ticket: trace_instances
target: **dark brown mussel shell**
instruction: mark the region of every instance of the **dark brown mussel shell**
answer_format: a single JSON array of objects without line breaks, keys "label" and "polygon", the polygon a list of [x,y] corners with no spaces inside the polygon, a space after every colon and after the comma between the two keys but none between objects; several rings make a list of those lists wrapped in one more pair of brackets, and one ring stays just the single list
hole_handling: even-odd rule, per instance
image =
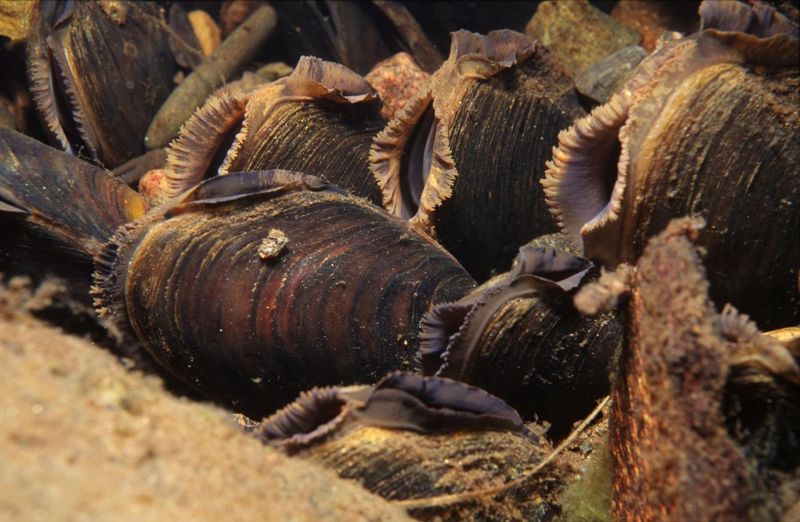
[{"label": "dark brown mussel shell", "polygon": [[75,283],[74,295],[87,298],[86,290],[91,281],[92,256],[98,254],[118,226],[143,216],[147,208],[142,197],[123,183],[113,178],[104,170],[70,155],[48,146],[10,129],[0,128],[0,231],[0,271],[7,276],[19,273],[30,275],[56,275]]},{"label": "dark brown mussel shell", "polygon": [[511,271],[494,278],[456,302],[439,304],[422,318],[420,362],[423,374],[449,377],[478,386],[504,399],[527,418],[534,416],[552,423],[551,435],[557,438],[566,434],[573,423],[587,414],[601,397],[608,394],[610,377],[624,340],[624,327],[618,312],[612,311],[593,317],[582,316],[572,305],[572,292],[594,267],[588,260],[548,246],[526,245],[520,249]]},{"label": "dark brown mussel shell", "polygon": [[63,149],[107,168],[112,168],[144,152],[143,138],[151,119],[174,86],[173,77],[177,68],[169,49],[165,29],[166,25],[155,3],[116,0],[112,2],[86,1],[42,1],[36,27],[28,44],[28,63],[30,87],[39,114],[54,142]]},{"label": "dark brown mussel shell", "polygon": [[[255,432],[261,439],[290,453],[332,469],[342,477],[355,480],[372,492],[394,501],[410,501],[501,486],[534,469],[551,451],[546,441],[525,427],[518,413],[500,399],[481,390],[452,380],[395,372],[371,387],[319,388],[302,393],[296,401],[263,421]],[[551,466],[539,475],[499,494],[464,502],[409,511],[416,519],[425,520],[550,520],[559,512],[556,499],[560,486]]]},{"label": "dark brown mussel shell", "polygon": [[152,212],[138,222],[121,228],[97,260],[95,295],[98,312],[134,334],[159,363],[186,384],[255,418],[265,415],[313,386],[374,382],[391,370],[411,368],[418,345],[417,329],[420,318],[435,302],[452,300],[470,290],[475,283],[447,252],[403,221],[388,215],[379,208],[315,177],[287,171],[262,171],[231,174],[208,179],[169,205]]},{"label": "dark brown mussel shell", "polygon": [[662,42],[661,48],[643,61],[611,100],[561,134],[543,184],[552,211],[563,231],[583,246],[585,255],[612,267],[622,262],[634,264],[650,238],[665,228],[670,219],[687,215],[701,215],[708,223],[700,233],[699,244],[708,251],[705,259],[714,302],[729,302],[754,318],[764,328],[776,328],[800,323],[800,292],[798,288],[800,260],[800,155],[800,46],[797,26],[766,5],[708,1],[701,4],[702,30],[694,35]]},{"label": "dark brown mussel shell", "polygon": [[292,74],[265,86],[245,87],[238,85],[222,88],[184,125],[176,141],[171,144],[168,156],[169,197],[177,196],[204,178],[229,172],[280,169],[314,173],[358,196],[366,198],[376,204],[380,202],[380,191],[369,170],[368,153],[371,141],[386,122],[380,114],[380,103],[375,92],[363,78],[341,65],[306,56],[300,59]]},{"label": "dark brown mussel shell", "polygon": [[709,288],[695,242],[702,237],[702,222],[696,219],[673,220],[666,230],[651,240],[640,258],[631,281],[629,342],[621,356],[619,374],[612,393],[611,448],[615,464],[613,498],[614,517],[618,520],[792,520],[788,511],[797,500],[800,453],[800,367],[787,347],[760,332],[747,317],[726,304],[720,315],[708,296]]},{"label": "dark brown mussel shell", "polygon": [[370,155],[372,171],[382,189],[384,205],[389,212],[406,219],[430,233],[434,231],[440,242],[479,280],[508,266],[519,246],[540,235],[556,231],[556,226],[548,212],[539,182],[552,146],[557,143],[557,131],[582,114],[571,82],[548,57],[546,50],[522,34],[507,29],[483,35],[462,31],[453,32],[450,57],[375,139]]}]

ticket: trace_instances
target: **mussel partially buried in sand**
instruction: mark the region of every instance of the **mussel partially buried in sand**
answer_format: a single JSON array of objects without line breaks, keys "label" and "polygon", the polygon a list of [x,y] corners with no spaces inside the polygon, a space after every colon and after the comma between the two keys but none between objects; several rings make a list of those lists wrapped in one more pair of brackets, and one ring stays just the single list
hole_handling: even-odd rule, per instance
[{"label": "mussel partially buried in sand", "polygon": [[586,415],[600,398],[608,394],[610,379],[624,340],[624,327],[617,311],[613,311],[594,317],[584,317],[573,307],[572,299],[573,292],[594,267],[588,260],[551,247],[531,245],[521,247],[510,272],[494,278],[457,301],[439,304],[423,316],[421,331],[420,365],[423,373],[457,379],[483,388],[507,401],[528,419],[535,416],[552,424],[551,436],[560,437],[565,435],[573,423]]},{"label": "mussel partially buried in sand", "polygon": [[166,25],[155,3],[116,1],[41,1],[36,27],[28,43],[28,63],[30,87],[36,107],[45,126],[59,147],[107,168],[112,168],[144,152],[144,134],[152,118],[173,87],[173,76],[178,69],[167,44]]},{"label": "mussel partially buried in sand", "polygon": [[[255,433],[266,442],[282,448],[290,453],[332,469],[342,477],[356,480],[367,489],[390,500],[422,500],[446,494],[475,491],[508,483],[531,471],[549,455],[551,449],[545,440],[524,425],[518,413],[501,400],[477,388],[447,379],[396,373],[388,376],[373,386],[338,388],[318,388],[303,393],[296,401],[263,421]],[[500,494],[478,500],[413,511],[415,518],[426,520],[551,520],[558,512],[557,496],[561,483],[552,465],[537,476]]]},{"label": "mussel partially buried in sand", "polygon": [[[59,183],[48,180],[61,174],[55,167],[36,170],[39,182],[31,185],[25,167],[33,169],[40,156],[56,161],[62,154],[12,131],[0,129],[0,140],[6,151],[0,185],[3,213],[19,217],[25,230],[38,226],[43,217],[48,231],[86,259],[94,259],[96,269],[93,293],[98,313],[142,344],[156,361],[181,381],[208,396],[255,417],[267,414],[312,386],[374,382],[391,370],[412,368],[417,347],[419,318],[436,302],[455,300],[476,284],[447,252],[398,218],[315,177],[286,171],[237,173],[206,180],[180,198],[129,223],[144,212],[142,198],[125,185],[108,178],[113,187],[87,198],[99,169],[72,169],[73,179]],[[84,200],[79,217],[62,203],[63,197]],[[279,237],[281,245],[264,256],[264,241]],[[79,196],[72,195],[74,190],[86,191]]]},{"label": "mussel partially buried in sand", "polygon": [[504,30],[483,35],[462,31],[453,32],[450,57],[375,139],[370,155],[371,169],[382,189],[384,206],[393,214],[408,220],[428,232],[434,231],[441,243],[479,280],[508,266],[519,246],[542,234],[554,232],[556,227],[547,210],[539,181],[544,174],[544,164],[557,140],[557,132],[583,113],[571,83],[541,46],[520,33]]},{"label": "mussel partially buried in sand", "polygon": [[354,194],[368,199],[377,205],[380,201],[378,186],[370,174],[367,158],[371,141],[385,123],[380,113],[380,102],[371,86],[360,76],[341,65],[304,55],[291,74],[268,85],[252,86],[237,84],[225,87],[212,96],[183,127],[168,153],[168,185],[166,197],[174,197],[193,186],[205,177],[231,172],[270,169],[284,169],[311,173],[323,177]]},{"label": "mussel partially buried in sand", "polygon": [[[448,253],[405,223],[360,198],[353,197],[315,177],[284,171],[229,174],[207,180],[166,206],[151,211],[141,219],[125,224],[145,211],[140,197],[121,183],[93,197],[91,179],[100,169],[72,169],[72,181],[49,182],[61,172],[53,167],[36,171],[41,183],[31,184],[25,173],[42,157],[57,161],[62,154],[12,131],[0,129],[6,155],[0,185],[4,212],[20,216],[26,229],[38,225],[42,215],[51,234],[70,244],[71,250],[95,261],[95,295],[98,312],[142,343],[158,362],[186,384],[254,416],[266,414],[314,385],[373,382],[390,370],[412,367],[418,343],[417,331],[420,318],[435,302],[455,300],[476,284]],[[70,196],[85,202],[79,216],[61,202],[75,187],[87,187],[80,196]],[[283,236],[283,245],[264,259],[262,241],[277,234]],[[112,238],[107,234],[121,224]]]},{"label": "mussel partially buried in sand", "polygon": [[[411,367],[418,343],[416,330],[420,317],[435,302],[454,299],[475,284],[449,254],[405,223],[315,177],[283,170],[231,174],[206,180],[166,208],[119,230],[97,261],[95,296],[100,314],[133,331],[157,361],[184,382],[253,416],[263,415],[288,402],[301,391],[316,385],[373,382],[390,370]],[[281,235],[283,246],[264,259],[263,240]]]},{"label": "mussel partially buried in sand", "polygon": [[762,327],[773,328],[800,323],[800,174],[800,88],[798,27],[767,5],[705,1],[701,6],[702,29],[692,36],[663,42],[661,48],[642,62],[611,100],[561,134],[543,183],[549,204],[563,231],[582,245],[586,256],[600,259],[609,267],[621,262],[634,263],[650,238],[672,219],[685,215],[702,215],[709,225],[700,233],[700,245],[707,250],[706,262],[713,300],[731,303],[754,318]]}]

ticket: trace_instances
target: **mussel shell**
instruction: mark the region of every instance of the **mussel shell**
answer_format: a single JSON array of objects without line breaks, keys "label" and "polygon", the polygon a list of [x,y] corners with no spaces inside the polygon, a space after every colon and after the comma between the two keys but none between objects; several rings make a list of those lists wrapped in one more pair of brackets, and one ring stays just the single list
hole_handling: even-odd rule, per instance
[{"label": "mussel shell", "polygon": [[[712,299],[718,303],[731,302],[766,328],[785,326],[800,322],[800,295],[797,284],[800,259],[800,119],[798,112],[797,28],[793,35],[777,31],[780,15],[774,14],[772,30],[779,32],[760,35],[708,28],[695,36],[665,43],[662,49],[642,62],[626,85],[607,103],[563,133],[544,182],[553,213],[564,231],[584,246],[585,254],[611,267],[621,262],[634,263],[642,253],[649,239],[665,227],[670,219],[686,215],[701,215],[708,224],[700,233],[700,244],[705,250]],[[737,2],[719,2],[728,9]]]},{"label": "mussel shell", "polygon": [[177,69],[169,49],[163,21],[155,4],[120,1],[116,2],[43,2],[37,30],[29,42],[29,65],[31,88],[41,117],[61,147],[108,168],[112,168],[144,152],[143,137],[152,118],[173,87],[173,77]]},{"label": "mussel shell", "polygon": [[[582,113],[570,81],[548,57],[545,50],[523,35],[510,31],[495,31],[485,36],[460,31],[454,33],[450,57],[413,99],[399,112],[374,142],[371,157],[372,170],[382,187],[385,207],[395,214],[412,220],[425,230],[434,230],[438,240],[479,280],[508,267],[519,246],[539,235],[557,231],[539,186],[551,148],[557,141],[557,132]],[[419,151],[427,139],[426,151]],[[415,168],[422,173],[409,174]]]},{"label": "mussel shell", "polygon": [[290,75],[267,85],[259,85],[249,78],[227,85],[212,96],[182,128],[177,140],[170,145],[168,156],[168,198],[175,197],[207,177],[230,172],[269,169],[282,169],[314,173],[358,196],[365,197],[377,205],[380,201],[380,191],[369,170],[368,153],[372,139],[385,124],[376,93],[363,78],[341,65],[304,55]]},{"label": "mussel shell", "polygon": [[321,100],[281,104],[257,130],[252,130],[253,136],[242,144],[237,159],[231,163],[231,171],[248,171],[266,169],[283,169],[315,173],[346,189],[353,194],[367,199],[378,205],[380,201],[380,192],[377,184],[370,174],[367,159],[372,138],[383,128],[385,122],[379,112],[379,104],[372,103],[349,106],[345,108],[338,102]]},{"label": "mussel shell", "polygon": [[[375,386],[367,389],[337,388],[314,389],[303,394],[298,400],[264,421],[257,432],[266,442],[288,450],[297,457],[313,461],[333,470],[343,478],[353,479],[370,491],[390,500],[415,500],[462,492],[474,492],[508,483],[533,470],[550,452],[549,445],[523,426],[518,414],[499,399],[479,389],[446,379],[396,373],[388,376]],[[491,497],[437,507],[411,510],[411,515],[422,520],[550,520],[558,513],[557,495],[562,485],[554,465],[526,481]],[[494,416],[494,424],[487,421]]]},{"label": "mussel shell", "polygon": [[92,257],[101,251],[105,243],[118,226],[144,215],[147,208],[142,197],[123,183],[115,179],[102,169],[9,129],[0,128],[0,230],[0,271],[7,276],[18,273],[37,276],[56,275],[66,280],[74,297],[87,300],[86,289],[91,281]]},{"label": "mussel shell", "polygon": [[675,92],[669,111],[665,111],[641,142],[635,181],[631,183],[626,210],[622,217],[620,259],[631,262],[640,256],[649,238],[667,226],[670,218],[686,214],[699,214],[705,217],[707,226],[700,243],[707,251],[705,258],[714,302],[733,302],[763,325],[780,325],[800,321],[800,294],[795,284],[800,258],[800,119],[797,112],[800,77],[770,78],[748,72],[745,68],[723,64],[706,68],[692,76]]},{"label": "mussel shell", "polygon": [[[98,261],[98,307],[102,313],[131,328],[155,359],[185,383],[258,419],[312,386],[345,383],[373,382],[390,370],[411,367],[417,345],[417,324],[433,302],[454,299],[475,284],[449,254],[406,224],[363,200],[333,189],[319,179],[283,171],[232,174],[205,181],[168,210],[120,230]],[[258,248],[273,228],[288,238],[288,244],[272,259],[261,259]]]},{"label": "mussel shell", "polygon": [[518,247],[539,235],[557,231],[555,223],[549,216],[542,193],[537,186],[552,147],[556,143],[558,131],[570,122],[580,111],[576,101],[567,99],[554,102],[546,97],[558,80],[541,73],[550,65],[541,53],[510,71],[501,73],[485,82],[478,82],[465,94],[450,131],[450,141],[454,163],[459,173],[451,198],[444,201],[435,216],[434,225],[443,244],[478,279],[485,278],[493,270],[502,270],[514,256]]},{"label": "mussel shell", "polygon": [[556,438],[566,435],[574,422],[584,417],[601,397],[609,393],[611,377],[625,338],[625,327],[617,310],[590,317],[581,315],[571,303],[572,291],[591,270],[591,262],[553,248],[528,246],[521,248],[512,272],[494,278],[457,302],[441,304],[423,317],[421,336],[423,340],[420,355],[421,368],[424,374],[447,377],[478,386],[504,399],[526,418],[538,418],[551,423],[550,435]]}]

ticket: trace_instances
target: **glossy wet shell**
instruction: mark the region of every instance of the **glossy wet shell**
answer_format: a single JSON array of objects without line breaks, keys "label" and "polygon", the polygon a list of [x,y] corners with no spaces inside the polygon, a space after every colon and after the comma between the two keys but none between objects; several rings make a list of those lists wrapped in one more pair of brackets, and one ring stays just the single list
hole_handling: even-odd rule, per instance
[{"label": "glossy wet shell", "polygon": [[[29,65],[31,73],[31,88],[41,116],[62,147],[110,169],[144,152],[143,138],[151,119],[174,86],[173,77],[177,69],[167,44],[164,21],[160,19],[156,6],[138,2],[119,2],[121,17],[115,18],[107,15],[100,2],[65,2],[68,11],[74,8],[70,17],[52,30],[43,19],[29,47]],[[60,125],[52,120],[59,108],[66,118],[71,119],[66,131],[56,129]],[[53,82],[60,85],[59,102],[52,101]]]},{"label": "glossy wet shell", "polygon": [[97,254],[118,226],[145,214],[146,205],[142,197],[123,183],[113,178],[108,172],[9,129],[0,128],[0,212],[18,216],[39,231],[66,244],[71,248],[85,255]]},{"label": "glossy wet shell", "polygon": [[566,79],[555,71],[543,72],[552,65],[540,50],[526,62],[487,80],[475,82],[464,95],[449,133],[452,156],[458,173],[451,198],[444,201],[434,216],[434,226],[443,245],[459,259],[478,280],[485,279],[492,270],[499,271],[507,269],[519,246],[540,235],[558,230],[547,209],[539,183],[559,131],[570,124],[573,118],[582,114]]},{"label": "glossy wet shell", "polygon": [[146,204],[140,195],[104,170],[14,131],[0,127],[0,232],[0,271],[7,277],[19,273],[35,277],[46,276],[62,278],[67,284],[71,297],[90,305],[86,289],[91,282],[92,256],[100,252],[117,227],[142,216],[146,210]]},{"label": "glossy wet shell", "polygon": [[574,422],[584,417],[609,390],[609,382],[624,341],[624,327],[615,311],[592,317],[582,316],[568,305],[558,306],[545,296],[514,299],[507,301],[492,314],[485,329],[474,342],[468,366],[460,368],[444,368],[438,375],[457,379],[482,388],[504,399],[527,419],[535,416],[552,424],[553,433],[564,436]]},{"label": "glossy wet shell", "polygon": [[[541,426],[524,426],[518,413],[501,400],[480,389],[448,379],[396,372],[370,387],[320,388],[305,392],[293,403],[263,421],[256,433],[263,441],[334,470],[342,477],[356,480],[367,489],[388,499],[397,501],[420,500],[453,493],[478,491],[503,485],[533,471],[551,451],[541,436]],[[425,520],[551,520],[557,509],[557,493],[560,487],[556,474],[559,465],[553,464],[525,481],[496,495],[477,495],[474,500],[412,511],[414,517]]]},{"label": "glossy wet shell", "polygon": [[313,173],[330,181],[358,196],[366,198],[376,204],[380,204],[380,189],[370,173],[367,159],[372,139],[386,124],[380,114],[380,106],[376,102],[349,105],[323,100],[313,101],[283,102],[273,109],[268,119],[248,131],[249,137],[242,143],[236,158],[231,162],[230,171],[246,171],[266,169],[283,169]]},{"label": "glossy wet shell", "polygon": [[584,417],[609,390],[611,377],[624,342],[625,332],[620,312],[614,311],[591,317],[581,315],[572,304],[573,292],[584,280],[594,275],[592,262],[551,245],[562,245],[566,239],[562,234],[541,237],[520,249],[510,272],[497,276],[456,302],[440,304],[422,318],[421,330],[420,368],[424,374],[451,378],[482,388],[506,401],[527,419],[538,418],[551,424],[550,435],[558,438],[566,435],[574,422]]},{"label": "glossy wet shell", "polygon": [[[374,382],[390,370],[410,367],[417,345],[417,330],[420,317],[433,303],[458,297],[475,284],[448,254],[418,234],[407,224],[391,217],[359,198],[328,192],[301,191],[246,205],[199,207],[158,222],[145,231],[118,232],[119,248],[103,301],[108,313],[123,320],[126,314],[135,333],[157,360],[185,383],[256,418],[292,400],[300,391],[315,386],[343,383]],[[289,241],[276,258],[265,262],[258,253],[261,243],[273,229],[281,231]]]},{"label": "glossy wet shell", "polygon": [[699,244],[705,249],[711,297],[717,303],[730,302],[768,329],[800,322],[800,295],[797,290],[800,244],[800,111],[797,27],[765,4],[749,5],[737,2],[704,2],[700,9],[704,30],[692,36],[663,42],[662,48],[643,61],[611,100],[561,134],[543,184],[552,211],[563,231],[584,247],[585,254],[610,266],[639,259],[648,239],[664,228],[670,219],[687,215],[704,217],[708,225],[700,232]]},{"label": "glossy wet shell", "polygon": [[649,238],[665,227],[670,218],[685,215],[703,215],[708,222],[699,242],[707,251],[705,261],[711,286],[711,298],[718,303],[732,302],[754,317],[759,324],[779,326],[800,322],[800,296],[796,284],[800,262],[800,147],[799,76],[773,78],[762,77],[737,66],[721,64],[706,68],[687,79],[673,95],[669,108],[660,114],[640,142],[622,220],[620,260],[633,261],[641,254]]},{"label": "glossy wet shell", "polygon": [[411,220],[414,224],[431,233],[479,280],[485,280],[491,273],[507,270],[519,246],[540,235],[556,231],[556,226],[547,209],[539,182],[552,146],[556,143],[558,131],[583,114],[571,83],[542,47],[523,35],[510,30],[496,31],[481,35],[462,30],[452,33],[451,56],[375,139],[370,156],[372,172],[382,189],[384,206],[394,214]]}]

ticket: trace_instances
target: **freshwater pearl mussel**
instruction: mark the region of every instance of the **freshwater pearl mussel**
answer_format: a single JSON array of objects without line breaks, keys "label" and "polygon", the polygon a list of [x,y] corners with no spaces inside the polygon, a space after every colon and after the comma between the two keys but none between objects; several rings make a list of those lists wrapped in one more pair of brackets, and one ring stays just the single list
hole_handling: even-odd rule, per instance
[{"label": "freshwater pearl mussel", "polygon": [[[486,482],[468,482],[480,472],[505,474],[500,483],[539,467],[550,439],[561,439],[615,383],[617,465],[658,473],[638,463],[651,449],[623,447],[649,443],[650,430],[637,431],[636,416],[658,419],[658,413],[634,401],[653,400],[653,390],[636,390],[636,383],[669,357],[643,334],[643,310],[635,285],[658,284],[659,268],[632,268],[650,235],[675,214],[702,213],[710,224],[695,232],[707,256],[712,299],[730,301],[768,327],[796,324],[798,180],[792,171],[797,165],[796,64],[796,28],[775,12],[761,6],[708,4],[701,7],[705,27],[694,36],[665,38],[608,103],[584,118],[571,84],[540,45],[513,31],[453,34],[451,56],[389,125],[381,118],[379,99],[364,79],[340,65],[304,56],[289,77],[267,85],[247,79],[230,83],[202,105],[168,149],[166,191],[150,201],[100,168],[10,131],[0,129],[0,225],[13,232],[0,240],[0,269],[54,271],[49,265],[70,264],[63,273],[127,347],[139,348],[183,386],[256,419],[301,398],[262,424],[261,437],[297,455],[321,461],[377,490],[383,487],[382,468],[406,465],[421,478],[381,492],[398,501],[484,488]],[[745,317],[728,309],[701,321],[733,354],[720,359],[726,382],[715,390],[712,434],[722,447],[744,452],[765,467],[791,471],[795,420],[793,359],[767,341]],[[574,294],[599,276],[597,287],[633,284],[630,307],[616,295],[604,302],[624,305],[590,318],[577,313]],[[475,515],[443,508],[443,517],[548,519],[558,509],[549,496],[536,508],[523,496]],[[79,125],[59,127],[69,149],[106,167],[114,164]],[[84,6],[49,13],[50,38],[31,57],[57,55],[59,37]],[[637,485],[619,480],[618,505],[632,506]],[[54,86],[60,106],[76,107],[70,83]],[[576,118],[573,128],[562,133],[543,185],[544,165],[557,134]],[[729,187],[743,219],[733,219],[721,197]],[[643,346],[653,346],[653,366],[635,366]],[[663,298],[676,325],[683,319],[670,298],[668,281]],[[472,402],[486,393],[443,378],[456,378],[500,397]],[[534,438],[521,421],[545,421]],[[528,242],[558,226],[567,234]],[[684,422],[685,403],[676,400],[674,420]],[[748,259],[752,244],[774,248]],[[595,264],[619,268],[616,280]],[[538,484],[552,493],[546,468]],[[757,134],[743,114],[763,122]],[[64,77],[64,61],[47,68]],[[427,377],[389,373],[418,369]],[[713,180],[714,161],[722,164],[720,180]],[[379,209],[380,191],[393,216]],[[420,403],[429,416],[407,413]],[[490,412],[489,423],[471,421]]]},{"label": "freshwater pearl mussel", "polygon": [[[100,317],[146,350],[158,364],[186,386],[255,418],[269,413],[313,386],[375,382],[389,371],[415,368],[421,347],[423,368],[430,372],[437,359],[448,361],[440,373],[488,387],[530,417],[538,414],[562,431],[592,408],[593,401],[608,391],[608,375],[623,336],[614,317],[580,319],[566,297],[592,267],[588,261],[550,248],[527,248],[510,274],[486,285],[487,290],[469,294],[476,283],[444,249],[406,223],[314,176],[285,171],[233,173],[204,180],[183,195],[147,212],[142,197],[104,172],[71,157],[73,178],[50,184],[67,156],[11,131],[2,131],[4,152],[18,161],[6,164],[0,184],[8,212],[94,263],[93,301]],[[76,192],[104,194],[104,199],[84,198],[81,214],[66,213],[57,195],[73,198]],[[504,386],[465,369],[484,367],[509,382]],[[419,331],[419,323],[434,324],[444,316],[449,324]],[[447,342],[450,328],[465,330]]]},{"label": "freshwater pearl mussel", "polygon": [[573,306],[572,297],[576,288],[595,278],[596,270],[589,260],[558,248],[568,242],[558,234],[538,239],[520,248],[510,271],[492,279],[455,302],[438,304],[423,317],[421,324],[420,368],[424,374],[448,377],[479,386],[504,399],[527,418],[536,417],[551,423],[551,436],[565,435],[573,423],[586,415],[609,390],[609,381],[624,339],[624,328],[618,311],[611,311],[592,317],[583,316]]},{"label": "freshwater pearl mussel", "polygon": [[245,78],[221,88],[186,122],[177,138],[169,147],[167,158],[167,184],[163,199],[176,197],[205,178],[230,172],[272,169],[283,169],[311,173],[323,177],[356,195],[366,198],[377,204],[380,200],[377,186],[369,172],[367,153],[372,139],[386,123],[380,114],[380,102],[374,90],[363,78],[341,65],[304,55],[289,76],[266,85]]},{"label": "freshwater pearl mussel", "polygon": [[[0,129],[6,160],[0,182],[5,211],[21,218],[25,226],[41,228],[67,245],[77,255],[95,259],[94,294],[97,312],[146,349],[158,363],[185,384],[257,418],[292,400],[299,392],[314,386],[374,382],[391,370],[412,368],[418,343],[418,322],[435,302],[455,300],[476,285],[449,253],[406,223],[316,177],[285,171],[235,173],[206,180],[174,201],[145,213],[141,196],[100,170],[79,161],[72,178],[53,185],[49,180],[60,175],[61,161],[67,156],[12,131]],[[103,198],[84,198],[80,215],[63,207],[59,197],[77,198],[76,193],[99,193]],[[263,241],[277,232],[284,238],[284,246],[270,256],[263,256]]]},{"label": "freshwater pearl mussel", "polygon": [[39,1],[38,14],[34,30],[27,43],[29,84],[34,102],[44,126],[57,146],[107,168],[113,168],[144,152],[143,138],[151,119],[173,87],[173,77],[178,69],[168,46],[166,24],[154,3],[123,1],[59,1]]},{"label": "freshwater pearl mussel", "polygon": [[[439,496],[502,486],[534,470],[552,450],[537,425],[526,426],[517,412],[502,401],[479,389],[448,379],[404,373],[392,373],[373,386],[355,386],[343,388],[316,388],[300,395],[297,400],[263,421],[254,431],[262,440],[300,458],[307,459],[332,469],[342,477],[355,480],[371,491],[391,500],[413,502]],[[410,511],[417,518],[423,520],[552,520],[559,510],[557,496],[561,486],[558,475],[569,468],[564,465],[552,465],[535,479],[523,482],[501,493],[465,502]]]},{"label": "freshwater pearl mussel", "polygon": [[610,267],[636,261],[650,237],[664,228],[671,218],[700,214],[708,224],[700,233],[700,245],[705,249],[712,300],[731,303],[768,329],[800,323],[800,300],[798,272],[800,265],[800,122],[798,89],[800,85],[798,27],[765,3],[711,2],[701,3],[702,30],[690,36],[668,39],[638,66],[611,100],[561,133],[543,184],[550,207],[562,230],[583,248],[584,254]]},{"label": "freshwater pearl mussel", "polygon": [[556,231],[538,182],[544,173],[544,164],[559,131],[583,113],[572,84],[556,64],[549,59],[545,49],[521,33],[505,30],[482,35],[464,31],[453,32],[450,56],[374,140],[370,156],[372,171],[382,190],[384,207],[391,213],[406,219],[435,236],[477,279],[484,280],[490,273],[504,270],[511,262],[519,246],[540,235]]}]

